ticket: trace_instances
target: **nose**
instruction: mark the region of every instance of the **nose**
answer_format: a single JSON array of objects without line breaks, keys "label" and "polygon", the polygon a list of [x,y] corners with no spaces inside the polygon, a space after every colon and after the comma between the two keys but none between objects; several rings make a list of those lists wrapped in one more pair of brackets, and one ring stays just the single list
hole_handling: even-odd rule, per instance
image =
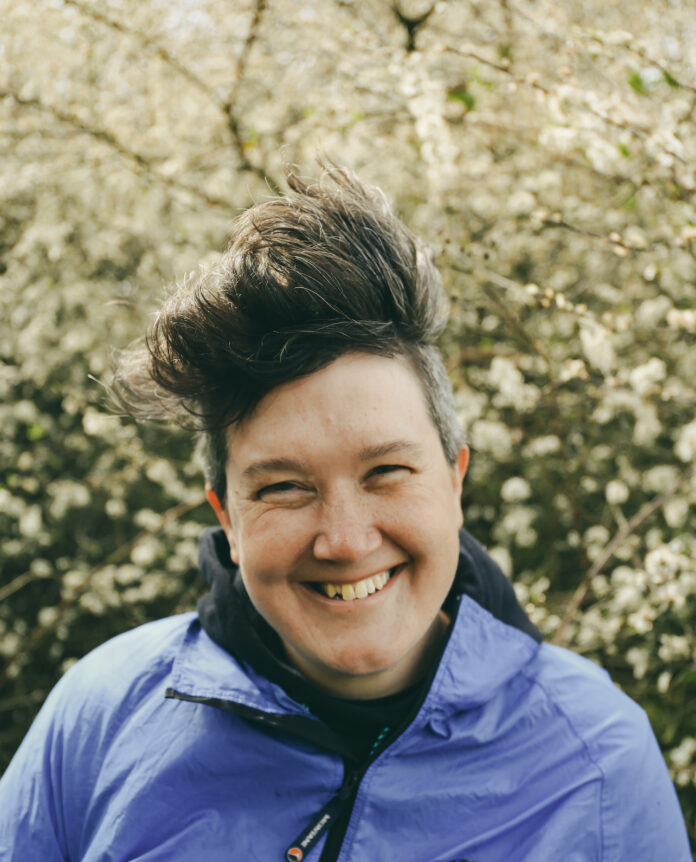
[{"label": "nose", "polygon": [[319,528],[314,540],[313,552],[316,559],[340,562],[355,562],[367,556],[379,548],[382,543],[382,535],[375,522],[372,506],[357,495],[347,492],[336,496],[333,500],[326,500],[322,502]]}]

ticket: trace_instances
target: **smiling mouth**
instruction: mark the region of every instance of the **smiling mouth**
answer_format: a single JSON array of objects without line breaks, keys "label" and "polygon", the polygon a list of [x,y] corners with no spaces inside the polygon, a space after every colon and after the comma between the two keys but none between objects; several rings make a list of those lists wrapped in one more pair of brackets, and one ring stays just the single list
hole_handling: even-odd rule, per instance
[{"label": "smiling mouth", "polygon": [[337,584],[329,582],[321,582],[309,584],[314,590],[330,598],[341,601],[351,601],[365,598],[384,588],[399,566],[395,566],[389,569],[359,581],[348,584]]}]

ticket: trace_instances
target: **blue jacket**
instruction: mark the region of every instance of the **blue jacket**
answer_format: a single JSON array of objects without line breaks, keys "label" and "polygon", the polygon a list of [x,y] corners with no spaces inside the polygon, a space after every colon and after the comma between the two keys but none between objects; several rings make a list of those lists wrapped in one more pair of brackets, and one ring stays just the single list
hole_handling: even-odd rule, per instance
[{"label": "blue jacket", "polygon": [[325,822],[341,804],[352,804],[352,814],[337,858],[343,862],[628,862],[690,862],[691,856],[675,792],[644,712],[614,686],[602,669],[568,651],[538,643],[522,632],[501,622],[463,595],[447,646],[425,701],[409,727],[374,758],[363,774],[346,777],[342,758],[311,740],[319,723],[275,685],[255,675],[210,639],[192,613],[148,624],[104,644],[71,669],[52,692],[0,784],[0,858],[5,862],[218,862],[322,858]]}]

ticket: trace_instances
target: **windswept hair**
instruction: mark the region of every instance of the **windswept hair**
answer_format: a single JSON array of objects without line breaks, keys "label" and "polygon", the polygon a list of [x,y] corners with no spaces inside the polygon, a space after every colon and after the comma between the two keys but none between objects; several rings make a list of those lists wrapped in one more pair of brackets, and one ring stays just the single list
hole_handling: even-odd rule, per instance
[{"label": "windswept hair", "polygon": [[441,281],[430,254],[394,214],[380,189],[365,186],[348,169],[324,162],[322,178],[311,184],[288,172],[289,195],[252,206],[236,220],[228,248],[214,268],[177,286],[168,296],[145,339],[119,354],[110,391],[117,406],[137,419],[167,419],[202,432],[207,478],[220,499],[225,500],[226,427],[247,417],[266,394],[278,386],[321,369],[343,354],[354,352],[407,358],[418,376],[448,461],[454,464],[462,437],[454,410],[451,386],[435,343],[447,321],[447,307]]}]

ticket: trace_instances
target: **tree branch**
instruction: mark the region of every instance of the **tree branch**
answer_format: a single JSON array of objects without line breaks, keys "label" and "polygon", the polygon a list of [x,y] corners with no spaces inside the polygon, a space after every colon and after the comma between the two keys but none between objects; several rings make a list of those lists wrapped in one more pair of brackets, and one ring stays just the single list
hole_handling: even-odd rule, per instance
[{"label": "tree branch", "polygon": [[0,98],[10,98],[20,106],[37,110],[50,115],[59,122],[67,124],[75,131],[90,136],[99,141],[106,144],[134,166],[137,172],[171,188],[192,195],[207,205],[235,211],[231,202],[210,195],[198,187],[174,179],[160,172],[147,157],[131,149],[124,144],[109,130],[88,125],[72,112],[58,108],[33,97],[24,97],[13,91],[3,88],[0,91]]},{"label": "tree branch", "polygon": [[[509,64],[494,62],[473,51],[448,46],[445,51],[472,59],[497,71],[511,78],[520,86],[528,86],[548,96],[554,95],[551,90],[539,83],[535,74],[523,77],[512,71]],[[623,130],[642,140],[647,140],[649,136],[646,131],[631,124],[614,119],[605,113],[585,105],[580,106],[574,105],[575,109],[581,109],[596,117],[606,124]],[[684,165],[688,164],[686,159],[667,147],[660,147],[663,151]]]},{"label": "tree branch", "polygon": [[245,42],[237,61],[234,77],[234,87],[231,94],[227,100],[218,103],[225,116],[227,127],[230,133],[242,165],[243,170],[254,173],[267,184],[276,195],[280,192],[280,185],[261,168],[253,164],[248,158],[245,145],[236,111],[236,106],[241,82],[245,73],[246,68],[251,50],[258,37],[261,20],[266,7],[266,0],[256,0],[254,13]]},{"label": "tree branch", "polygon": [[165,47],[157,41],[141,31],[131,27],[91,7],[80,0],[63,0],[64,4],[77,8],[85,15],[121,33],[137,39],[145,48],[153,53],[207,97],[222,113],[240,162],[240,170],[254,173],[262,180],[268,184],[275,193],[279,193],[280,187],[274,179],[268,176],[264,169],[250,162],[246,154],[243,140],[235,113],[236,97],[246,66],[250,50],[257,38],[261,17],[266,5],[266,0],[257,0],[249,31],[236,64],[234,76],[235,86],[233,97],[226,100],[222,98],[202,79],[188,68]]},{"label": "tree branch", "polygon": [[435,4],[431,5],[425,12],[418,16],[412,18],[406,15],[402,10],[399,3],[395,0],[392,4],[392,9],[400,24],[406,29],[407,37],[406,51],[411,52],[416,49],[415,39],[418,31],[426,22],[435,9]]},{"label": "tree branch", "polygon": [[14,578],[11,582],[0,589],[0,602],[4,601],[27,584],[33,581],[49,578],[52,576],[50,575],[39,575],[31,572],[27,572]]},{"label": "tree branch", "polygon": [[605,547],[586,574],[570,600],[562,620],[552,640],[553,644],[562,644],[568,627],[573,620],[588,592],[592,581],[601,571],[614,554],[625,542],[642,524],[648,518],[657,511],[669,500],[678,493],[685,483],[689,481],[695,471],[691,466],[682,475],[672,488],[659,495],[647,503],[617,532],[613,538]]}]

